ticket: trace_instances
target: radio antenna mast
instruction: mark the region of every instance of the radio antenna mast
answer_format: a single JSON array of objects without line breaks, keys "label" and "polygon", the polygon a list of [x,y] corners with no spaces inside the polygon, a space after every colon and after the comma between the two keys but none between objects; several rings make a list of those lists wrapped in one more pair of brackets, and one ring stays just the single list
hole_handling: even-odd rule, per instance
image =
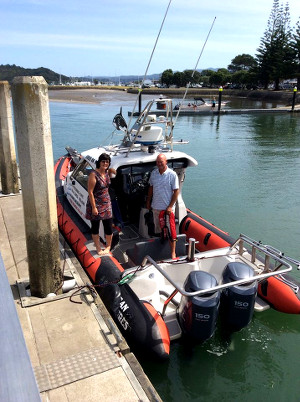
[{"label": "radio antenna mast", "polygon": [[[154,46],[152,50],[151,55],[142,80],[141,87],[142,87],[147,75],[149,67],[151,63],[153,56],[155,50],[163,27],[164,25],[165,20],[169,10],[172,0],[169,0],[169,4],[168,5],[162,22],[156,39]],[[130,127],[131,121],[135,111],[140,93],[142,90],[142,88],[139,88],[138,93],[138,95],[136,99],[132,113],[129,120],[128,127]],[[128,130],[127,132],[127,137],[128,135]]]},{"label": "radio antenna mast", "polygon": [[[215,16],[214,19],[212,23],[209,31],[198,58],[193,72],[191,77],[193,78],[194,75],[201,57],[204,50],[209,37],[214,25],[216,18]],[[187,92],[191,84],[191,82],[190,81],[187,85],[185,92],[178,110],[175,118],[173,127],[175,126],[178,116],[179,115],[182,103],[185,99],[187,94]]]}]

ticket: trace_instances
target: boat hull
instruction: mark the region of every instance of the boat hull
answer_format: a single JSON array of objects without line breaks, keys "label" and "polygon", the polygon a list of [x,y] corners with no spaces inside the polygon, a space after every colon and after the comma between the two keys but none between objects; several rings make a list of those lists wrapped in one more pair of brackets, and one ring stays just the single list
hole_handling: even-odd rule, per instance
[{"label": "boat hull", "polygon": [[166,325],[161,316],[153,306],[149,302],[139,300],[136,295],[127,284],[119,286],[118,284],[110,284],[100,289],[99,293],[105,305],[117,324],[128,343],[132,346],[135,351],[162,359],[167,359],[170,352],[170,339],[169,332]]}]

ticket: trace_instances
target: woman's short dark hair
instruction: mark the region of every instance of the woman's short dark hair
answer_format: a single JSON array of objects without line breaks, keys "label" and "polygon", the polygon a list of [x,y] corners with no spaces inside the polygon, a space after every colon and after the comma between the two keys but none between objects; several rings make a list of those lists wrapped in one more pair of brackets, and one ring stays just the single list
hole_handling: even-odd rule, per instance
[{"label": "woman's short dark hair", "polygon": [[109,166],[111,162],[111,160],[110,156],[106,153],[102,153],[99,157],[97,162],[96,160],[96,167],[97,169],[101,167],[100,166],[101,161],[106,160],[104,161],[109,161]]}]

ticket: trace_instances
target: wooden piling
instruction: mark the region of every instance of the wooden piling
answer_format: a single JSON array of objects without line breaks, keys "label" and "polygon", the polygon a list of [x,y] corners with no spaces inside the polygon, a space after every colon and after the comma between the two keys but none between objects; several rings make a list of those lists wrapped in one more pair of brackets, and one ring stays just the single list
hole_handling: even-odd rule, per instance
[{"label": "wooden piling", "polygon": [[2,193],[4,194],[19,193],[18,174],[15,146],[12,119],[9,82],[5,81],[0,81],[0,169],[1,175]]},{"label": "wooden piling", "polygon": [[50,293],[56,292],[62,282],[62,275],[60,270],[59,239],[56,200],[51,132],[48,93],[48,86],[43,77],[17,77],[13,80],[12,93],[20,174],[22,189],[29,273],[30,288],[32,296],[43,297]]}]

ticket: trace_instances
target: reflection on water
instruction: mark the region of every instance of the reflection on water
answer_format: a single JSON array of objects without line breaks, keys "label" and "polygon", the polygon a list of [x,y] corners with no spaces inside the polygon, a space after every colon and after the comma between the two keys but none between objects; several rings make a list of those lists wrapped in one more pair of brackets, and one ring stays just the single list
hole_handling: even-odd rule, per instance
[{"label": "reflection on water", "polygon": [[[238,236],[240,232],[281,249],[295,258],[300,258],[300,114],[274,114],[206,116],[183,116],[178,118],[174,133],[174,138],[188,140],[190,143],[179,148],[196,158],[199,164],[187,172],[183,192],[187,206],[234,236]],[[224,338],[218,329],[215,337],[204,344],[190,348],[183,341],[172,343],[170,361],[161,363],[141,361],[144,369],[164,401],[237,401],[241,399],[251,402],[255,400],[294,401],[299,399],[300,386],[298,378],[298,363],[300,359],[300,349],[296,346],[299,342],[299,316],[289,316],[270,310],[260,314],[256,313],[249,327]],[[65,153],[64,148],[68,144],[81,151],[106,142],[113,132],[112,119],[122,105],[108,102],[100,105],[51,104],[51,118],[54,155],[55,159]],[[131,106],[126,100],[123,112],[125,117]],[[241,100],[240,107],[247,107],[248,100]],[[120,141],[120,137],[114,137],[113,144]],[[253,107],[266,107],[254,102]],[[300,277],[299,271],[293,275]]]},{"label": "reflection on water", "polygon": [[[273,102],[261,100],[251,100],[248,98],[230,98],[230,101],[228,105],[230,108],[237,109],[269,109],[278,107],[287,106],[286,102],[284,101],[273,101]],[[292,93],[291,95],[291,102],[292,100]]]},{"label": "reflection on water", "polygon": [[[222,100],[226,103],[222,108],[223,109],[264,109],[268,109],[291,105],[292,101],[293,94],[291,92],[291,97],[289,102],[284,100],[280,101],[252,100],[248,98],[236,98],[227,96],[223,96]],[[214,92],[210,95],[206,95],[202,97],[207,103],[210,103],[214,97],[217,99]],[[187,97],[183,104],[194,103],[194,97]],[[183,101],[181,98],[173,98],[173,104],[175,105]]]}]

